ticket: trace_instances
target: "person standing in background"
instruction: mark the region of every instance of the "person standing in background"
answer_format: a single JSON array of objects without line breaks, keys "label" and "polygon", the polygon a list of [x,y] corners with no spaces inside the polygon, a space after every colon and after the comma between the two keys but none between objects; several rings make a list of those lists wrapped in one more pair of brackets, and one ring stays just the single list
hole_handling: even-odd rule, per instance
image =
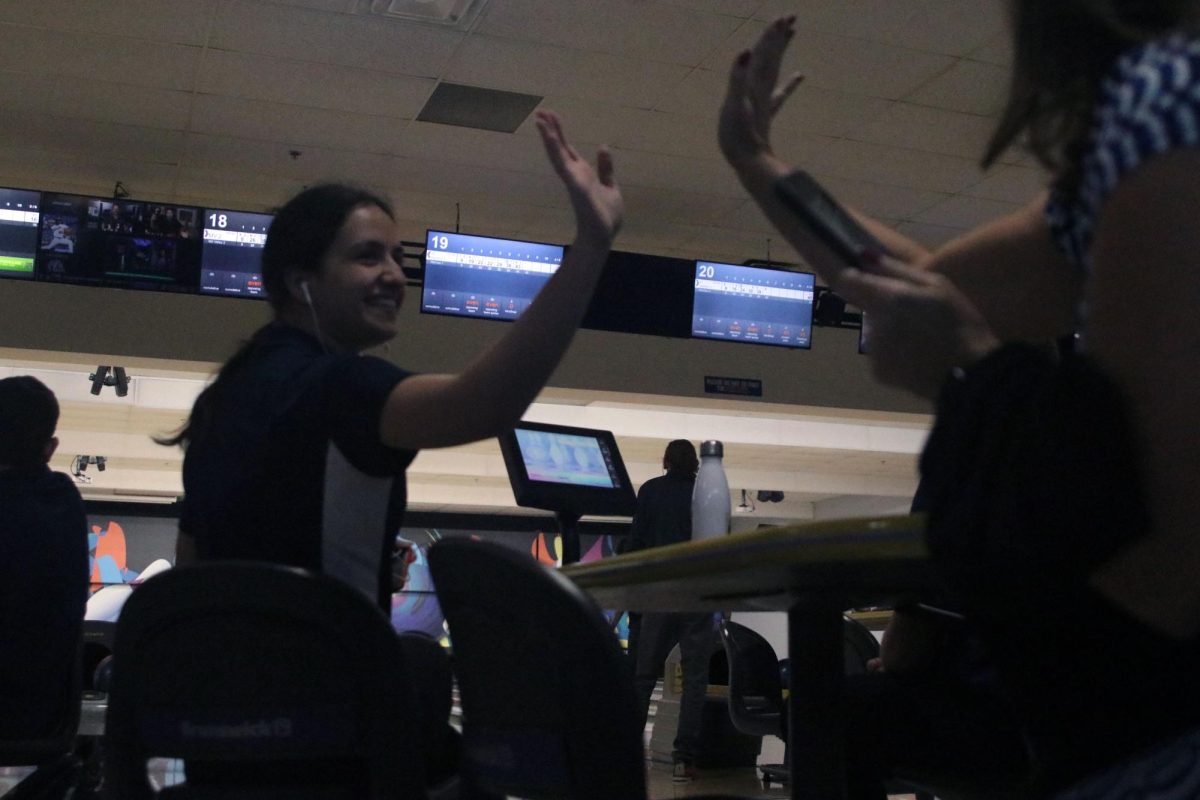
[{"label": "person standing in background", "polygon": [[[673,780],[684,783],[694,778],[704,700],[708,682],[709,660],[714,641],[714,623],[712,613],[647,613],[642,615],[636,641],[635,684],[641,706],[641,721],[644,730],[652,693],[664,661],[676,643],[680,645],[683,679],[678,728],[673,747]],[[693,489],[699,465],[695,447],[689,440],[674,440],[668,444],[662,460],[666,475],[649,480],[639,489],[631,533],[631,551],[690,541],[692,533],[691,506]]]}]

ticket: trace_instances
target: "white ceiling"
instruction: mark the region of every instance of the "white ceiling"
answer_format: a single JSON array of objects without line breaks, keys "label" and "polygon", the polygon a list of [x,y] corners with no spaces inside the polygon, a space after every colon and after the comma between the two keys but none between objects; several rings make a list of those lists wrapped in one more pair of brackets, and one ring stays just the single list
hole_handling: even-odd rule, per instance
[{"label": "white ceiling", "polygon": [[[571,215],[530,122],[508,135],[418,122],[414,119],[440,80],[544,96],[582,151],[604,142],[612,147],[628,210],[617,248],[687,258],[796,260],[741,190],[716,149],[714,127],[728,63],[778,14],[797,13],[799,30],[784,67],[807,75],[776,124],[776,149],[805,165],[838,195],[928,244],[940,243],[980,221],[1017,207],[1042,184],[1042,172],[1016,153],[985,176],[976,165],[1005,90],[1008,58],[1002,0],[490,0],[464,30],[368,14],[387,0],[9,0],[0,2],[0,185],[106,195],[119,179],[135,198],[259,210],[278,204],[304,185],[325,178],[349,179],[381,189],[395,201],[407,237],[421,240],[426,227],[450,227],[460,206],[463,231],[557,242],[572,239]],[[606,419],[621,436],[636,483],[650,476],[665,440],[681,434],[699,440],[722,430],[747,449],[729,448],[728,466],[735,489],[784,489],[788,516],[902,505],[911,488],[924,417],[844,412],[637,396],[579,398],[550,391],[531,416],[568,411],[572,420]],[[178,418],[178,408],[103,404],[84,397],[64,403],[64,445],[71,453],[108,449],[113,480],[125,470],[135,488],[174,491],[155,470],[177,482],[178,458],[146,444],[146,433]],[[495,444],[422,455],[411,472],[414,502],[430,507],[461,506],[466,481],[484,508],[511,504]],[[90,361],[7,351],[0,367],[86,372]],[[181,369],[192,396],[209,364]],[[767,420],[757,432],[730,429],[719,420]],[[174,374],[179,366],[163,362],[140,372]],[[452,5],[454,0],[425,0],[423,6]]]}]

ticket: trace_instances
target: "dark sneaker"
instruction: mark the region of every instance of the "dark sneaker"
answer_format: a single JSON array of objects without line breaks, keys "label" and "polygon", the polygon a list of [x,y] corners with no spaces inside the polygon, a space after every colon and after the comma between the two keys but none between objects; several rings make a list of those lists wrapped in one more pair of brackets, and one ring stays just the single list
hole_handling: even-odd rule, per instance
[{"label": "dark sneaker", "polygon": [[674,761],[672,780],[677,783],[682,783],[689,782],[695,779],[696,775],[696,769],[693,764],[683,761]]}]

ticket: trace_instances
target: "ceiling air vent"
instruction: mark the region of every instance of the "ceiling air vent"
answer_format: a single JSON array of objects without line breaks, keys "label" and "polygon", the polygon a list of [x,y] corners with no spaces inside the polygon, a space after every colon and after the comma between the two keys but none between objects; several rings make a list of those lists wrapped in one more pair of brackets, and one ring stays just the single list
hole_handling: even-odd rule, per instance
[{"label": "ceiling air vent", "polygon": [[420,121],[510,133],[516,131],[542,100],[540,96],[440,82],[416,118]]},{"label": "ceiling air vent", "polygon": [[466,30],[489,0],[372,0],[371,13],[405,20],[429,23],[464,29]]}]

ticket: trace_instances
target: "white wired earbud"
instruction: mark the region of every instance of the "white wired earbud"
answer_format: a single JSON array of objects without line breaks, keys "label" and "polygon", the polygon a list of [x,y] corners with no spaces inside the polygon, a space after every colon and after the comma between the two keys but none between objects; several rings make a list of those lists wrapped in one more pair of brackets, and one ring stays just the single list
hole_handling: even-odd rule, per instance
[{"label": "white wired earbud", "polygon": [[312,318],[315,335],[323,350],[327,353],[329,352],[328,348],[325,343],[311,296],[307,281],[301,280],[298,285],[299,290],[303,296],[308,307]]}]

